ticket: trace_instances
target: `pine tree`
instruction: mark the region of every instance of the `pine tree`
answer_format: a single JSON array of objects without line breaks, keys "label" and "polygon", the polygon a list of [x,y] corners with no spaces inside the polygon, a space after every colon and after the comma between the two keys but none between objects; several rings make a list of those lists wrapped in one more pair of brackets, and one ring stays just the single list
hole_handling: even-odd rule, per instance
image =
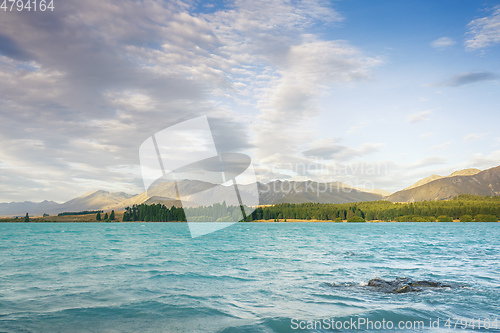
[{"label": "pine tree", "polygon": [[101,221],[101,216],[99,211],[96,215],[96,221]]},{"label": "pine tree", "polygon": [[24,222],[29,222],[30,220],[29,219],[29,215],[27,212],[26,215],[24,219]]},{"label": "pine tree", "polygon": [[115,213],[113,209],[109,217],[110,220],[115,220]]},{"label": "pine tree", "polygon": [[108,215],[109,214],[105,213],[104,218],[104,220],[108,220]]}]

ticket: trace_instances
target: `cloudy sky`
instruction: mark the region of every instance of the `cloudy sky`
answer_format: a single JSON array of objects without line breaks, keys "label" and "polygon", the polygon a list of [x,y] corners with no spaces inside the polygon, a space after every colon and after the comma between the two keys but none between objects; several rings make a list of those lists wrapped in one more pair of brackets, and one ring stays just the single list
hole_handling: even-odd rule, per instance
[{"label": "cloudy sky", "polygon": [[288,1],[274,0],[198,1],[54,0],[54,12],[0,12],[0,202],[53,200],[64,201],[86,192],[99,189],[137,193],[143,191],[138,154],[140,144],[154,133],[176,123],[202,115],[209,116],[217,147],[222,151],[246,153],[252,157],[259,179],[338,180],[357,185],[395,191],[433,173],[445,175],[455,170],[470,167],[486,169],[500,164],[500,8],[498,1],[457,0],[428,0],[414,1],[384,0]]}]

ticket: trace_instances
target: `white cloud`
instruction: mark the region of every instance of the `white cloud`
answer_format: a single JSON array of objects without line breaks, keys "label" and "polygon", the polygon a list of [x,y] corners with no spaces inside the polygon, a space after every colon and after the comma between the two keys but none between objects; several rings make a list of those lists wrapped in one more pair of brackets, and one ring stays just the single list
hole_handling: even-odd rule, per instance
[{"label": "white cloud", "polygon": [[152,110],[156,107],[154,102],[150,96],[146,93],[130,91],[119,91],[121,92],[112,93],[110,92],[105,95],[110,99],[110,102],[116,105],[121,108],[130,109],[139,111],[143,111]]},{"label": "white cloud", "polygon": [[422,158],[411,164],[410,167],[415,168],[421,168],[443,164],[446,164],[447,160],[447,159],[441,156],[427,156],[429,157]]},{"label": "white cloud", "polygon": [[370,76],[370,69],[380,64],[381,60],[363,55],[363,52],[345,41],[337,40],[323,40],[317,35],[308,33],[307,28],[316,23],[332,24],[342,20],[341,16],[322,1],[300,1],[294,4],[280,0],[267,1],[236,1],[232,10],[227,10],[217,13],[212,17],[208,15],[202,16],[215,27],[216,37],[223,44],[216,52],[223,60],[218,63],[227,63],[226,78],[232,87],[238,94],[238,105],[244,104],[255,107],[259,112],[251,127],[253,131],[255,154],[260,160],[279,152],[285,158],[290,158],[304,150],[302,146],[304,142],[310,141],[314,134],[312,119],[321,112],[317,100],[325,94],[337,83],[363,80]]},{"label": "white cloud", "polygon": [[500,150],[495,150],[497,151],[494,151],[489,154],[478,153],[474,154],[467,162],[466,164],[469,168],[470,167],[478,168],[482,170],[497,166],[499,165],[500,157]]},{"label": "white cloud", "polygon": [[431,132],[426,132],[421,134],[420,133],[420,138],[426,140],[430,139],[434,134]]},{"label": "white cloud", "polygon": [[[8,148],[3,149],[1,174],[9,179],[2,182],[0,201],[53,199],[64,200],[102,186],[102,182],[108,182],[108,188],[121,184],[122,190],[133,193],[140,191],[140,173],[131,173],[129,168],[118,167],[138,165],[137,150],[140,143],[153,133],[178,121],[201,114],[210,114],[216,108],[210,97],[228,85],[218,65],[230,67],[211,55],[221,44],[212,32],[213,27],[204,20],[188,14],[185,4],[172,2],[90,1],[84,4],[66,0],[50,18],[46,16],[4,15],[0,21],[0,30],[8,43],[14,40],[12,52],[0,58],[0,131]],[[237,150],[248,145],[248,135],[240,135],[226,144]],[[232,123],[220,122],[216,128],[222,132],[231,132]],[[18,189],[15,196],[8,188]],[[86,179],[85,183],[79,183],[77,179]]]},{"label": "white cloud", "polygon": [[429,148],[431,150],[442,150],[451,146],[452,143],[449,141],[444,143],[436,145],[435,145]]},{"label": "white cloud", "polygon": [[476,19],[472,21],[468,24],[469,31],[468,32],[468,38],[465,42],[466,48],[470,50],[484,49],[494,44],[500,43],[500,6],[497,6],[492,10],[492,14],[488,16]]},{"label": "white cloud", "polygon": [[408,116],[407,118],[407,122],[411,123],[415,123],[419,122],[428,121],[430,117],[433,112],[432,110],[428,110],[424,111],[418,112]]},{"label": "white cloud", "polygon": [[445,49],[456,44],[456,43],[452,38],[448,37],[441,37],[431,42],[431,46],[437,49]]},{"label": "white cloud", "polygon": [[[307,29],[320,23],[330,25],[341,21],[342,17],[325,2],[304,0],[291,3],[285,0],[257,1],[237,1],[222,10],[204,14],[192,10],[196,4],[179,1],[108,1],[90,0],[85,2],[65,1],[52,16],[3,15],[0,21],[1,36],[0,47],[7,45],[8,49],[0,59],[0,131],[6,142],[17,142],[14,149],[4,150],[2,157],[2,176],[10,179],[3,183],[1,200],[41,200],[48,197],[63,201],[102,184],[103,180],[115,184],[128,184],[129,192],[140,192],[140,173],[134,173],[125,167],[138,164],[137,149],[141,142],[150,135],[174,123],[202,114],[212,115],[215,139],[224,151],[249,150],[253,142],[263,157],[283,149],[289,159],[303,150],[298,147],[311,133],[310,129],[292,129],[291,125],[306,125],[308,119],[319,112],[316,100],[330,84],[359,80],[369,76],[369,69],[378,64],[378,60],[368,57],[345,41],[328,41],[308,33]],[[255,136],[251,137],[247,127],[253,121]],[[15,198],[6,187],[19,189]],[[86,179],[84,191],[79,180]]]},{"label": "white cloud", "polygon": [[[321,174],[320,170],[332,171],[335,166],[352,164],[354,177],[372,180],[381,187],[404,183],[415,168],[438,165],[444,161],[433,158],[406,165],[388,161],[380,162],[390,168],[390,174],[365,175],[355,168],[368,165],[363,158],[375,158],[384,146],[379,143],[344,144],[335,139],[310,144],[319,133],[316,117],[322,113],[320,99],[335,94],[337,85],[347,90],[351,84],[371,79],[373,69],[382,64],[381,60],[347,41],[330,39],[318,33],[318,26],[336,24],[343,18],[324,1],[297,0],[292,2],[283,0],[235,1],[222,10],[197,12],[195,2],[147,0],[143,1],[92,0],[81,2],[68,0],[61,3],[55,15],[4,15],[0,21],[0,31],[11,52],[0,57],[0,138],[10,146],[0,151],[1,184],[0,201],[53,199],[62,200],[99,188],[137,192],[142,190],[137,154],[140,143],[152,134],[174,123],[203,114],[212,115],[215,140],[224,151],[250,151],[262,170],[271,168],[270,178],[310,177],[313,173],[327,181],[335,174]],[[291,170],[286,164],[307,164],[322,156],[333,164],[308,173]],[[487,75],[466,75],[450,80],[452,86],[493,78]],[[412,123],[429,120],[433,110],[411,114],[407,120]],[[348,128],[347,134],[354,134],[369,123],[361,121]],[[345,129],[338,124],[331,124],[332,132]],[[337,110],[334,102],[327,110],[334,115]],[[451,46],[450,41],[440,40],[441,46]],[[391,158],[398,158],[398,151],[391,151]],[[431,134],[423,133],[421,138],[429,138]]]},{"label": "white cloud", "polygon": [[328,87],[337,83],[361,80],[368,78],[370,74],[370,69],[381,62],[377,59],[364,56],[361,51],[342,41],[306,41],[296,45],[290,46],[282,63],[276,69],[277,78],[269,83],[260,98],[259,105],[262,114],[256,124],[257,144],[260,156],[265,156],[279,151],[294,154],[301,150],[297,148],[304,142],[310,141],[310,137],[314,130],[310,125],[309,120],[321,112],[317,103],[318,98],[326,93]]},{"label": "white cloud", "polygon": [[468,142],[476,141],[483,138],[486,135],[484,134],[471,133],[471,134],[466,135],[464,138],[465,141],[470,141]]},{"label": "white cloud", "polygon": [[356,125],[351,125],[347,131],[346,133],[350,135],[354,135],[357,134],[370,123],[366,122],[368,121],[362,121],[355,124]]}]

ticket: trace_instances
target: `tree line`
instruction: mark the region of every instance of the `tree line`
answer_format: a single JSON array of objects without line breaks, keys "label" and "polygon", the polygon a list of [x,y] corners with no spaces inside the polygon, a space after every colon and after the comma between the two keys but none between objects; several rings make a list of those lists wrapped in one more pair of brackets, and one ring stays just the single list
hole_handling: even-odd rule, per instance
[{"label": "tree line", "polygon": [[242,214],[240,206],[227,206],[225,202],[222,203],[217,203],[211,206],[207,206],[180,208],[173,206],[169,208],[161,204],[153,204],[149,205],[145,204],[135,205],[125,208],[123,219],[123,221],[139,221],[162,222],[176,221],[181,222],[186,222],[186,215],[190,217],[190,221],[197,222],[229,222],[241,219]]},{"label": "tree line", "polygon": [[451,200],[443,201],[427,201],[411,203],[394,203],[382,200],[377,201],[340,204],[321,204],[315,203],[293,204],[280,204],[273,206],[257,208],[253,215],[254,219],[263,220],[275,219],[279,220],[285,219],[351,221],[372,220],[410,222],[443,222],[457,220],[483,221],[487,220],[498,221],[500,217],[500,196],[490,197],[491,196],[460,195]]},{"label": "tree line", "polygon": [[101,217],[101,213],[104,211],[98,211],[96,215],[96,221],[99,221],[104,220],[105,222],[109,222],[115,220],[115,213],[113,209],[110,214],[106,213],[105,212],[104,217]]},{"label": "tree line", "polygon": [[[376,201],[339,204],[326,204],[314,203],[292,204],[285,203],[272,206],[258,207],[251,215],[247,216],[246,221],[261,220],[322,220],[360,222],[373,220],[386,221],[415,222],[444,222],[456,220],[467,222],[475,221],[479,222],[496,221],[500,220],[500,196],[492,197],[488,196],[460,195],[451,200],[443,201],[427,201],[411,203],[394,203],[382,200]],[[160,204],[146,205],[142,204],[127,207],[123,217],[123,221],[186,221],[184,210],[173,206],[169,208]],[[239,216],[240,206],[228,206],[224,203],[208,207],[185,208],[188,216],[199,216],[199,221],[233,221]]]},{"label": "tree line", "polygon": [[141,204],[139,205],[134,205],[131,207],[126,207],[123,217],[123,221],[136,221],[159,222],[167,222],[182,221],[186,221],[183,209],[173,206],[169,208],[164,205],[160,204],[153,204],[149,205],[145,204]]},{"label": "tree line", "polygon": [[104,211],[102,210],[94,210],[88,211],[90,210],[84,210],[86,211],[72,212],[63,212],[58,214],[58,216],[75,215],[85,215],[90,214],[101,213]]}]

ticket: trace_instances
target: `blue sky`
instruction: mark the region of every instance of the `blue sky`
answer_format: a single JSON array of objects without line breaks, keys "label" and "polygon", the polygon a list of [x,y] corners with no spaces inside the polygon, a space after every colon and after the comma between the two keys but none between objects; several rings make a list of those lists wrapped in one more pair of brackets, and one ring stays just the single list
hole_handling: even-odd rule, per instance
[{"label": "blue sky", "polygon": [[143,192],[138,153],[139,145],[154,133],[177,122],[208,114],[220,151],[245,152],[252,157],[259,180],[266,181],[276,179],[330,181],[342,181],[355,186],[397,191],[430,174],[448,175],[455,170],[472,167],[486,169],[500,164],[500,136],[498,132],[500,97],[500,3],[496,1],[316,1],[312,0],[294,1],[93,1],[58,1],[53,12],[0,12],[0,202],[53,200],[62,201],[95,189],[136,193]]}]

